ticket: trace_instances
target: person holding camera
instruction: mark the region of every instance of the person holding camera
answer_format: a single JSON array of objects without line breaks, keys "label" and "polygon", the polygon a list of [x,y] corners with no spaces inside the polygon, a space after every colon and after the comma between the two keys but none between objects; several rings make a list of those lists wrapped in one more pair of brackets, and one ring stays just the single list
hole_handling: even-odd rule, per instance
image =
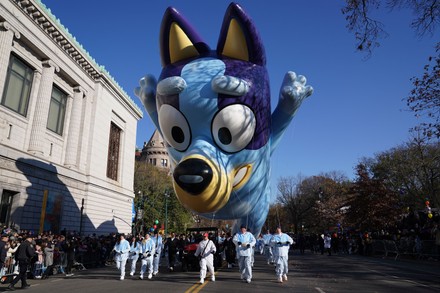
[{"label": "person holding camera", "polygon": [[239,264],[239,270],[241,274],[241,279],[250,284],[252,277],[252,262],[251,264],[253,253],[253,248],[256,244],[256,240],[252,233],[248,232],[246,225],[241,225],[240,232],[236,233],[233,238],[233,242],[236,246],[236,253],[238,258]]},{"label": "person holding camera", "polygon": [[63,247],[62,247],[65,254],[65,257],[67,261],[65,276],[68,277],[73,276],[72,269],[74,262],[75,258],[76,244],[76,240],[72,235],[68,235],[65,242],[63,243]]},{"label": "person holding camera", "polygon": [[200,270],[200,284],[203,284],[206,276],[207,268],[211,275],[211,281],[215,282],[215,275],[213,261],[214,263],[214,255],[216,252],[216,247],[214,243],[209,238],[209,234],[204,232],[203,236],[203,240],[200,242],[194,255],[199,258]]},{"label": "person holding camera", "polygon": [[282,283],[283,281],[287,281],[288,265],[288,254],[290,246],[294,243],[293,239],[287,234],[281,232],[281,227],[277,227],[276,232],[270,240],[270,244],[272,248],[274,259],[276,264],[276,268],[275,270],[278,278],[278,282]]}]

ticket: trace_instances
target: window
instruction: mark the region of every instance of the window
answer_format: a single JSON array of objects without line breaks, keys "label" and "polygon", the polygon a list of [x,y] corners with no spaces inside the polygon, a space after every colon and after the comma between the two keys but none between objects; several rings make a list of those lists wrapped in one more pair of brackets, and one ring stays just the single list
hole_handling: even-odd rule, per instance
[{"label": "window", "polygon": [[118,176],[120,145],[121,129],[117,127],[114,123],[111,123],[110,131],[109,144],[108,152],[107,173],[107,177],[116,181],[118,178]]},{"label": "window", "polygon": [[165,159],[161,159],[161,166],[163,167],[167,167],[167,161],[169,160]]},{"label": "window", "polygon": [[52,92],[50,105],[48,119],[47,124],[47,128],[60,135],[63,135],[64,120],[66,108],[67,99],[67,95],[61,91],[61,90],[54,86]]},{"label": "window", "polygon": [[23,116],[26,116],[28,107],[31,89],[33,78],[33,70],[27,65],[15,56],[11,55],[7,72],[4,90],[1,102],[1,106],[2,105],[14,111]]},{"label": "window", "polygon": [[9,226],[11,208],[13,197],[13,196],[18,193],[13,191],[7,190],[3,190],[3,193],[1,194],[0,205],[0,223],[4,226]]}]

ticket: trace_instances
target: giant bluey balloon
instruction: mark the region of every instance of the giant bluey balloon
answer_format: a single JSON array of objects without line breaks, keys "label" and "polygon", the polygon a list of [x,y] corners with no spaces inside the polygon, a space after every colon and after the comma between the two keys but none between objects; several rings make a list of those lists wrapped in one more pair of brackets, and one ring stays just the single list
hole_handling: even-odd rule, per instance
[{"label": "giant bluey balloon", "polygon": [[163,69],[158,81],[150,74],[140,80],[140,86],[134,91],[142,101],[149,115],[166,142],[171,161],[175,193],[182,204],[193,212],[210,219],[236,220],[235,228],[245,225],[255,234],[259,233],[267,217],[271,197],[270,190],[270,158],[280,139],[304,99],[313,93],[312,86],[306,86],[306,78],[289,71],[285,76],[276,109],[271,115],[269,82],[264,48],[253,22],[238,4],[231,3],[225,14],[216,50],[211,50],[179,12],[173,8],[168,8],[163,17],[160,34],[160,50]]}]

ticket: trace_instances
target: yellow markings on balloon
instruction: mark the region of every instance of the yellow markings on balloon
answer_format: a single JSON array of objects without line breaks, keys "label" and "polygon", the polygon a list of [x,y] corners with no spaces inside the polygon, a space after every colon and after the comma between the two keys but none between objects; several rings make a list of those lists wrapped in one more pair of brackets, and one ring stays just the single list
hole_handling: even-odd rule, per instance
[{"label": "yellow markings on balloon", "polygon": [[182,29],[177,23],[173,22],[170,28],[169,39],[169,47],[171,63],[174,63],[178,61],[192,57],[198,56],[199,54],[194,45],[186,34]]},{"label": "yellow markings on balloon", "polygon": [[250,177],[252,169],[252,165],[249,164],[236,169],[233,173],[234,173],[234,177],[238,175],[239,173],[244,172],[245,172],[244,176],[236,183],[234,183],[233,189],[235,190],[240,188],[247,182]]},{"label": "yellow markings on balloon", "polygon": [[192,210],[201,213],[209,213],[218,211],[220,209],[228,202],[232,188],[233,174],[229,174],[229,176],[205,157],[197,154],[186,157],[184,160],[196,158],[204,161],[213,170],[213,177],[208,187],[199,194],[195,195],[187,192],[181,188],[178,184],[174,184],[176,194],[179,200],[183,205]]}]

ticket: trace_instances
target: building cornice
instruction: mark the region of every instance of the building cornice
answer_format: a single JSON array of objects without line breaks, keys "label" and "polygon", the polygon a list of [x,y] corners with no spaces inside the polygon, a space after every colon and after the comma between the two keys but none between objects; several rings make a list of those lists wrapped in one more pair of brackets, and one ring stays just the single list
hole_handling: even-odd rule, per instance
[{"label": "building cornice", "polygon": [[[142,111],[137,105],[115,80],[105,68],[105,67],[98,64],[75,38],[68,31],[61,23],[40,0],[9,0],[18,8],[42,30],[50,39],[76,63],[82,68],[84,72],[97,82],[103,79],[116,90],[119,94],[136,113],[139,117],[143,116]],[[19,33],[12,29],[15,35],[19,37]],[[8,27],[3,27],[6,29],[11,29]]]}]

